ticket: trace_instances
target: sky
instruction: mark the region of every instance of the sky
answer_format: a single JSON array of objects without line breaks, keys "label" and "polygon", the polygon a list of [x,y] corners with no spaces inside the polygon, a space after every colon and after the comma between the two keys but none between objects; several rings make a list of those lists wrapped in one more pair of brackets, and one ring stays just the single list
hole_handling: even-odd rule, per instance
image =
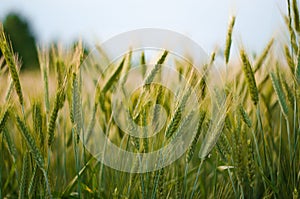
[{"label": "sky", "polygon": [[236,23],[234,33],[233,41],[237,43],[241,43],[251,51],[261,51],[271,37],[276,36],[284,26],[282,14],[286,12],[286,1],[282,0],[169,0],[153,0],[149,1],[141,0],[99,0],[95,1],[89,0],[82,1],[66,0],[57,0],[47,1],[33,0],[29,1],[11,0],[0,0],[0,19],[3,20],[6,14],[12,11],[18,12],[30,21],[32,29],[40,44],[47,44],[53,41],[59,41],[66,44],[70,43],[79,38],[81,38],[91,44],[98,42],[103,42],[115,35],[128,31],[141,28],[162,28],[178,32],[187,36],[196,42],[206,51],[211,51],[217,46],[224,47],[228,23],[230,16],[236,15]]}]

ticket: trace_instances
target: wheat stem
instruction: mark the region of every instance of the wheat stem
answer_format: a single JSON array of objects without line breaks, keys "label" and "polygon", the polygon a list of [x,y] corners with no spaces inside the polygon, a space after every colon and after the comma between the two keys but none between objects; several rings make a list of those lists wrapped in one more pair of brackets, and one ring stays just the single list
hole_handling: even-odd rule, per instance
[{"label": "wheat stem", "polygon": [[192,187],[192,192],[190,196],[190,199],[193,199],[194,193],[196,191],[199,175],[200,177],[200,173],[202,166],[202,165],[204,161],[204,159],[201,159],[201,161],[198,168],[195,181],[194,182],[193,189]]}]

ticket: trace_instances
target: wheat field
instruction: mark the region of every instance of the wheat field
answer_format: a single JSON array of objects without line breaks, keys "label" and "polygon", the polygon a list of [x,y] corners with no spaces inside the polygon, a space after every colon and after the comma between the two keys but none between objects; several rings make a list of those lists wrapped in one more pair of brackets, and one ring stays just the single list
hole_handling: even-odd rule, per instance
[{"label": "wheat field", "polygon": [[[236,18],[231,18],[223,51],[224,69],[219,69],[224,77],[224,87],[213,93],[207,88],[211,81],[216,81],[213,67],[218,51],[212,53],[207,62],[198,73],[191,67],[176,62],[176,71],[185,79],[196,95],[199,106],[193,108],[188,100],[191,94],[189,89],[179,89],[177,96],[181,96],[179,103],[175,103],[176,95],[158,84],[150,84],[156,79],[162,79],[163,75],[159,66],[170,59],[171,53],[166,50],[158,54],[153,68],[141,68],[137,73],[147,85],[133,92],[129,99],[128,110],[133,118],[127,125],[134,128],[136,123],[139,127],[161,119],[157,109],[153,109],[153,104],[158,104],[165,109],[165,122],[155,136],[139,138],[126,134],[113,118],[114,105],[112,99],[114,90],[129,79],[128,72],[133,66],[133,52],[126,53],[107,70],[101,71],[95,64],[92,69],[85,71],[81,68],[87,55],[80,41],[75,48],[65,49],[55,46],[48,49],[39,49],[40,70],[35,72],[20,72],[21,61],[11,47],[9,37],[0,26],[0,48],[3,54],[0,61],[0,198],[182,198],[299,198],[300,182],[300,20],[297,0],[288,3],[289,12],[285,19],[288,38],[286,43],[279,42],[272,38],[266,42],[266,47],[259,55],[253,56],[241,47],[240,52],[240,61],[237,65],[230,62],[232,35]],[[136,153],[150,153],[178,138],[178,133],[191,133],[192,139],[188,149],[177,160],[163,168],[143,173],[118,171],[105,165],[86,149],[82,141],[82,136],[98,130],[102,127],[111,141],[122,149]],[[222,99],[223,95],[224,101],[216,100],[217,105],[223,106],[224,112],[220,117],[221,124],[212,125],[216,116],[211,103],[212,98]],[[145,65],[149,61],[147,53],[139,52],[138,64]],[[98,79],[90,79],[93,74],[102,74]],[[184,112],[187,109],[193,109],[191,113]],[[91,140],[92,145],[98,144],[95,140]],[[193,127],[189,124],[195,118]],[[92,85],[84,85],[87,80]],[[127,118],[119,117],[121,122]]]}]

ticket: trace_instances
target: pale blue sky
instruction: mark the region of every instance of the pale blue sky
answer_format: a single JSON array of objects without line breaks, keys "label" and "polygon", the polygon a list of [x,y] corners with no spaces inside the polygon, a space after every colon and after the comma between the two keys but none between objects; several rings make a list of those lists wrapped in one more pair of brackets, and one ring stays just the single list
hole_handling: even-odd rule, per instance
[{"label": "pale blue sky", "polygon": [[282,12],[286,12],[286,0],[177,0],[153,0],[149,1],[141,0],[106,0],[96,1],[88,0],[84,1],[62,0],[43,1],[37,0],[26,1],[8,0],[0,0],[0,20],[10,11],[18,11],[32,22],[32,27],[40,43],[47,43],[54,40],[69,43],[80,37],[89,42],[100,41],[104,41],[115,35],[125,31],[141,28],[163,28],[179,32],[188,36],[209,52],[217,45],[224,46],[229,16],[236,14],[237,18],[234,36],[234,41],[242,42],[250,51],[260,51],[272,36],[276,36],[283,26]]}]

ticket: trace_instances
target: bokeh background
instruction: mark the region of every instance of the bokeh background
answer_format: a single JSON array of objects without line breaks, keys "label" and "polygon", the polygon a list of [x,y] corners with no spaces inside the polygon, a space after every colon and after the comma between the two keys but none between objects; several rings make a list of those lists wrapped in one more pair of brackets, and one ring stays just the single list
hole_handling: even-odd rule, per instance
[{"label": "bokeh background", "polygon": [[65,45],[71,45],[81,38],[87,46],[92,46],[97,42],[102,42],[117,34],[127,31],[135,29],[148,27],[153,28],[162,28],[172,30],[184,34],[192,39],[202,46],[205,51],[209,52],[213,51],[216,47],[222,48],[221,44],[225,44],[226,31],[229,17],[233,15],[237,16],[233,40],[233,57],[238,57],[238,48],[237,44],[246,46],[249,52],[260,52],[271,37],[281,37],[284,24],[283,16],[287,11],[285,0],[226,0],[222,1],[216,0],[193,0],[181,1],[167,0],[161,1],[157,0],[149,1],[132,0],[122,1],[115,0],[105,1],[75,1],[69,0],[61,1],[57,0],[49,1],[43,1],[33,0],[29,2],[14,0],[10,1],[6,0],[2,0],[0,8],[0,19],[11,38],[14,48],[22,58],[25,68],[33,67],[37,66],[36,51],[34,47],[34,43],[41,45],[48,45],[52,43],[61,43]]}]

